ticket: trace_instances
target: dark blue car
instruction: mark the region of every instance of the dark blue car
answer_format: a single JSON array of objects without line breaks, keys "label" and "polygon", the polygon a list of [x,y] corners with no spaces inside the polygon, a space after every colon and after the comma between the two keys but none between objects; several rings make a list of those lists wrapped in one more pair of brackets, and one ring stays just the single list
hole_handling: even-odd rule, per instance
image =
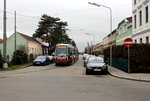
[{"label": "dark blue car", "polygon": [[46,56],[39,56],[33,61],[33,65],[43,65],[44,66],[49,64],[50,62],[48,57]]}]

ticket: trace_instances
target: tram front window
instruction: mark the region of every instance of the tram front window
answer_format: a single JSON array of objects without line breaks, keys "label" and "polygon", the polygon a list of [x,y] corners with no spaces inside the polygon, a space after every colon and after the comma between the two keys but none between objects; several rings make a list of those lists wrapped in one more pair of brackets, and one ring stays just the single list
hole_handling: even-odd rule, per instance
[{"label": "tram front window", "polygon": [[66,55],[67,53],[67,49],[65,48],[58,48],[56,51],[57,55]]}]

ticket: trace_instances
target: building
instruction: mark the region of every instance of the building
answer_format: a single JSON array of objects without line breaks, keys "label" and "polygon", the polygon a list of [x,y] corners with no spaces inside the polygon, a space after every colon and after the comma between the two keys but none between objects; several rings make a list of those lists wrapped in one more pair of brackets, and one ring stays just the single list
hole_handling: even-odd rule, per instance
[{"label": "building", "polygon": [[116,34],[117,32],[116,39],[116,45],[123,45],[124,44],[124,40],[127,38],[132,38],[132,17],[127,17],[129,18],[126,18],[119,23],[118,26],[117,30]]},{"label": "building", "polygon": [[49,44],[45,42],[41,41],[43,40],[39,38],[35,38],[42,46],[42,55],[48,55],[49,53],[48,48],[49,50]]},{"label": "building", "polygon": [[132,0],[133,9],[132,13],[133,19],[133,35],[132,35],[134,43],[150,43],[150,37],[149,39],[150,35],[150,0]]},{"label": "building", "polygon": [[108,35],[104,38],[103,39],[103,47],[104,49],[109,47],[109,35]]},{"label": "building", "polygon": [[103,53],[103,43],[101,42],[102,43],[97,43],[94,48],[93,50],[96,56],[97,55],[102,55]]},{"label": "building", "polygon": [[[33,56],[34,56],[42,54],[42,47],[40,43],[33,38],[24,34],[17,32],[16,35],[16,49],[23,49],[29,56],[32,52]],[[15,38],[15,34],[12,34],[7,40],[7,53],[8,61],[11,61],[12,59],[13,54],[15,50],[15,40],[14,42]],[[3,43],[0,44],[0,48],[3,52]]]}]

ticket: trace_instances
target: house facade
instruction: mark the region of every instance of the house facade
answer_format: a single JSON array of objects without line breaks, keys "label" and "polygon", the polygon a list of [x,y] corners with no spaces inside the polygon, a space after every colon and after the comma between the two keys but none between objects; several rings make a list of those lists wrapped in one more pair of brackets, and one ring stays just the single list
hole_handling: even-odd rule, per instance
[{"label": "house facade", "polygon": [[134,43],[150,43],[150,0],[132,0],[132,5],[133,9],[132,13],[133,19],[133,35],[132,35]]},{"label": "house facade", "polygon": [[94,50],[95,55],[98,55],[103,54],[103,43],[102,42],[97,44],[96,45],[93,50]]},{"label": "house facade", "polygon": [[116,40],[117,30],[116,29],[112,31],[111,34],[108,35],[109,41],[109,45],[116,45]]},{"label": "house facade", "polygon": [[109,47],[109,36],[108,35],[104,38],[103,39],[103,47],[105,50],[105,48]]},{"label": "house facade", "polygon": [[130,18],[127,18],[122,21],[118,24],[118,27],[116,31],[117,31],[116,34],[117,32],[116,41],[116,45],[123,45],[124,44],[124,40],[127,38],[132,38],[132,17],[128,17]]},{"label": "house facade", "polygon": [[[42,54],[42,47],[40,43],[33,38],[24,34],[20,33],[17,32],[16,35],[16,49],[18,49],[23,48],[25,52],[29,55],[32,53],[33,55],[34,56]],[[15,50],[15,40],[14,42],[15,38],[15,34],[12,34],[7,40],[7,53],[8,61],[11,61],[12,59],[13,54]],[[0,48],[3,52],[3,43],[0,44]]]}]

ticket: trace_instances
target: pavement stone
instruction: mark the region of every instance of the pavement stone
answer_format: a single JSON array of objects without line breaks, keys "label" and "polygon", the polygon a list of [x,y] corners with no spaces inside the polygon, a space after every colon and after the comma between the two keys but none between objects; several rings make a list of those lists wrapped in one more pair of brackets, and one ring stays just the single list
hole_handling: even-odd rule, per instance
[{"label": "pavement stone", "polygon": [[110,74],[111,75],[118,78],[124,79],[137,81],[150,82],[150,73],[127,73],[118,69],[114,67],[109,66],[108,70]]}]

